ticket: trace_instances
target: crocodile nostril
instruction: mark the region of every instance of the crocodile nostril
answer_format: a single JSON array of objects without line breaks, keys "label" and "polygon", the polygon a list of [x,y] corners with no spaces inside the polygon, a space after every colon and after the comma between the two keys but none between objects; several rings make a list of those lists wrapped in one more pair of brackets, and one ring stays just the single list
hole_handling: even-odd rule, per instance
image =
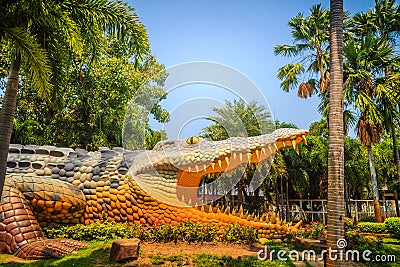
[{"label": "crocodile nostril", "polygon": [[30,167],[31,163],[28,161],[20,161],[18,164],[19,168],[24,169],[26,169]]},{"label": "crocodile nostril", "polygon": [[15,168],[17,166],[16,162],[10,161],[7,162],[7,167],[10,168]]},{"label": "crocodile nostril", "polygon": [[111,182],[109,187],[115,189],[119,187],[119,182],[117,181],[113,181]]}]

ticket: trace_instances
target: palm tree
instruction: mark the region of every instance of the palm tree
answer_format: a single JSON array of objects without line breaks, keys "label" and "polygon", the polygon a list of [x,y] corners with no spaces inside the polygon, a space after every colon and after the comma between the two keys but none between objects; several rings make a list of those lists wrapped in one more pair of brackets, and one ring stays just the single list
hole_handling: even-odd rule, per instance
[{"label": "palm tree", "polygon": [[[360,13],[355,15],[352,20],[352,30],[356,36],[364,36],[369,34],[373,34],[379,38],[395,46],[398,45],[396,36],[398,38],[400,31],[400,6],[393,0],[375,0],[374,8],[365,13]],[[398,127],[398,121],[394,118],[397,117],[399,112],[398,107],[399,99],[395,100],[384,97],[380,100],[380,104],[384,106],[385,110],[383,126],[390,135],[391,133],[394,150],[393,150],[395,162],[397,167],[398,185],[397,192],[400,192],[400,160],[396,130]],[[385,87],[390,87],[394,88],[398,87],[398,80],[393,82],[393,78],[387,77],[385,79],[390,81],[385,81]],[[385,66],[385,75],[393,77],[393,73],[390,66]],[[400,213],[397,200],[396,202],[396,208],[397,216],[400,216]]]},{"label": "palm tree", "polygon": [[[309,97],[313,94],[317,94],[321,101],[318,108],[320,112],[324,117],[328,118],[329,108],[329,96],[328,91],[330,82],[329,49],[329,40],[330,32],[329,15],[330,11],[319,4],[314,6],[310,10],[310,15],[304,18],[301,13],[288,22],[292,30],[292,34],[294,45],[277,45],[274,49],[276,55],[282,55],[288,57],[295,57],[295,61],[279,68],[277,77],[281,80],[281,88],[285,91],[289,91],[296,88],[298,89],[298,95],[301,99]],[[344,116],[344,130],[346,134],[349,128],[355,124],[354,112],[345,104],[343,112]],[[344,19],[349,18],[348,14],[344,12]],[[347,19],[346,21],[346,29],[347,27]]]},{"label": "palm tree", "polygon": [[[214,123],[203,129],[201,135],[206,138],[213,140],[223,140],[233,136],[238,137],[256,136],[257,135],[269,133],[274,129],[274,124],[271,117],[271,114],[266,111],[264,107],[253,101],[248,104],[243,99],[233,100],[233,102],[225,101],[225,106],[218,108],[212,108],[218,115],[206,118]],[[255,170],[254,166],[247,165],[245,171],[233,172],[232,174],[237,182],[238,196],[238,207],[244,202],[246,197],[245,186],[249,183],[251,179],[247,179],[253,176]]]},{"label": "palm tree", "polygon": [[357,133],[361,143],[367,147],[370,166],[371,182],[373,191],[376,221],[381,222],[382,218],[380,210],[378,189],[375,166],[373,161],[372,146],[373,143],[379,143],[383,133],[382,123],[384,119],[384,114],[388,115],[388,106],[384,107],[379,104],[379,100],[388,100],[393,98],[393,92],[389,87],[385,86],[379,85],[382,79],[382,69],[390,65],[393,59],[393,47],[384,40],[371,35],[369,35],[358,40],[352,40],[346,43],[344,50],[346,59],[345,66],[346,80],[345,101],[352,104],[359,112],[359,117],[357,125]]},{"label": "palm tree", "polygon": [[[0,7],[1,16],[0,21],[0,44],[8,43],[6,48],[12,56],[0,117],[0,198],[5,180],[7,157],[15,110],[19,79],[21,69],[41,95],[49,99],[50,93],[57,81],[51,81],[53,61],[64,62],[59,51],[66,51],[63,56],[82,56],[85,51],[90,51],[94,59],[98,56],[97,51],[101,50],[102,37],[104,33],[117,34],[122,37],[124,32],[134,31],[132,45],[138,57],[148,49],[147,36],[132,8],[120,1],[88,0],[57,1],[30,0],[26,1],[3,1]],[[56,75],[64,66],[59,66],[53,70]],[[45,41],[52,40],[50,44]]]},{"label": "palm tree", "polygon": [[[300,14],[293,18],[288,23],[292,30],[292,36],[294,40],[294,45],[279,45],[274,48],[275,55],[282,55],[286,57],[296,57],[296,63],[291,63],[281,67],[278,71],[278,78],[282,80],[281,87],[284,91],[289,91],[298,87],[298,95],[302,98],[306,98],[316,92],[316,88],[318,85],[320,94],[324,94],[329,86],[330,76],[328,69],[329,63],[329,11],[319,4],[314,6],[310,10],[310,14],[307,18]],[[307,73],[309,74],[305,79]]]},{"label": "palm tree", "polygon": [[[385,78],[377,80],[376,93],[376,99],[378,107],[382,116],[382,127],[387,133],[391,135],[392,142],[393,146],[394,162],[397,170],[397,179],[398,187],[394,190],[396,214],[400,217],[400,211],[398,203],[398,192],[400,192],[400,161],[399,154],[398,141],[396,131],[398,127],[400,120],[400,113],[398,107],[400,100],[400,92],[398,91],[400,79],[398,72],[397,62],[394,63],[394,64],[385,70]],[[397,58],[393,61],[398,61],[398,58]]]},{"label": "palm tree", "polygon": [[396,44],[396,37],[398,37],[400,29],[400,6],[393,0],[375,0],[374,9],[370,9],[365,13],[362,12],[355,15],[350,22],[351,30],[355,35],[361,37],[371,33],[375,34],[377,37],[382,38],[392,44]]},{"label": "palm tree", "polygon": [[207,119],[213,122],[213,124],[204,128],[201,134],[203,137],[214,140],[223,140],[233,136],[238,137],[254,136],[271,132],[274,127],[270,113],[266,112],[265,107],[259,105],[257,102],[253,101],[248,104],[242,99],[237,100],[233,100],[233,102],[225,101],[225,106],[218,108],[213,108],[213,111],[217,113],[217,116],[212,116]]},{"label": "palm tree", "polygon": [[[337,241],[344,238],[344,220],[345,213],[344,190],[344,137],[343,114],[343,0],[330,0],[330,60],[331,76],[329,92],[330,105],[329,108],[329,133],[328,156],[328,228],[327,244],[328,248],[333,248],[337,247]],[[343,266],[343,262],[339,261],[334,261],[328,256],[327,266]]]},{"label": "palm tree", "polygon": [[357,126],[357,134],[362,144],[367,147],[368,153],[368,157],[370,172],[371,183],[373,194],[373,199],[376,222],[383,222],[381,212],[381,208],[379,202],[379,195],[376,170],[373,155],[372,147],[372,143],[379,143],[382,135],[382,129],[379,123],[374,123],[368,116],[368,111],[362,112],[362,116],[359,120]]}]

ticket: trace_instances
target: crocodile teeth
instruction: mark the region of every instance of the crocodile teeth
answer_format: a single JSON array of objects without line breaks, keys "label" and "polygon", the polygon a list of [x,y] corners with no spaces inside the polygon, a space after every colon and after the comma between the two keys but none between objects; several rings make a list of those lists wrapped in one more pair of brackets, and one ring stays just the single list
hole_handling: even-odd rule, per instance
[{"label": "crocodile teeth", "polygon": [[233,153],[233,157],[235,161],[236,160],[237,154],[235,153]]},{"label": "crocodile teeth", "polygon": [[260,150],[257,150],[255,151],[257,159],[259,160],[260,158]]},{"label": "crocodile teeth", "polygon": [[229,157],[225,157],[225,160],[227,164],[228,166],[230,162],[229,160]]},{"label": "crocodile teeth", "polygon": [[190,207],[192,205],[192,201],[190,197],[189,199],[188,204]]},{"label": "crocodile teeth", "polygon": [[205,164],[203,166],[205,172],[207,168],[207,165]]},{"label": "crocodile teeth", "polygon": [[214,170],[215,168],[215,163],[213,161],[211,164],[212,169]]},{"label": "crocodile teeth", "polygon": [[282,141],[283,147],[286,148],[286,146],[285,141]]},{"label": "crocodile teeth", "polygon": [[218,160],[218,163],[219,167],[222,167],[222,161],[220,160]]},{"label": "crocodile teeth", "polygon": [[295,139],[291,140],[293,148],[296,150],[297,144]]},{"label": "crocodile teeth", "polygon": [[239,152],[239,156],[241,163],[243,160],[243,154]]},{"label": "crocodile teeth", "polygon": [[209,205],[209,213],[213,213],[213,210],[211,205]]},{"label": "crocodile teeth", "polygon": [[306,136],[304,135],[302,135],[303,140],[305,145],[307,145],[307,143]]},{"label": "crocodile teeth", "polygon": [[247,158],[250,163],[252,155],[251,153],[247,153]]},{"label": "crocodile teeth", "polygon": [[262,149],[261,147],[261,152],[264,154],[268,154],[266,152],[266,148],[264,146]]},{"label": "crocodile teeth", "polygon": [[278,144],[274,143],[274,146],[276,150],[279,150],[277,145]]},{"label": "crocodile teeth", "polygon": [[271,154],[273,153],[271,146],[268,146],[268,148]]},{"label": "crocodile teeth", "polygon": [[199,168],[198,165],[195,165],[196,170],[197,174],[199,172]]},{"label": "crocodile teeth", "polygon": [[188,172],[191,172],[191,167],[189,165],[188,170]]}]

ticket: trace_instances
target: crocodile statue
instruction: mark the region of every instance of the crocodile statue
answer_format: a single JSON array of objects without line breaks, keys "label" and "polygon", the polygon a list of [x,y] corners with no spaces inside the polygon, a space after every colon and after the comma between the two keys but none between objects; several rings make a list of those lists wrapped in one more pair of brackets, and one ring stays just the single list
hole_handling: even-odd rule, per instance
[{"label": "crocodile statue", "polygon": [[174,224],[189,220],[196,222],[226,224],[237,223],[258,228],[259,237],[278,238],[298,229],[298,225],[293,226],[272,218],[266,219],[240,210],[199,204],[197,190],[202,177],[206,174],[227,171],[249,163],[267,162],[283,147],[292,147],[298,152],[298,144],[306,142],[307,130],[287,129],[276,129],[273,133],[252,137],[234,137],[221,141],[210,141],[195,136],[184,140],[168,140],[157,143],[153,150],[141,151],[128,151],[121,148],[108,149],[103,147],[96,152],[88,152],[82,149],[58,148],[50,146],[10,145],[7,167],[7,173],[0,206],[0,252],[13,254],[19,257],[30,259],[57,257],[74,251],[87,245],[78,241],[66,239],[46,239],[41,228],[51,224],[90,224],[104,219],[129,224]]}]

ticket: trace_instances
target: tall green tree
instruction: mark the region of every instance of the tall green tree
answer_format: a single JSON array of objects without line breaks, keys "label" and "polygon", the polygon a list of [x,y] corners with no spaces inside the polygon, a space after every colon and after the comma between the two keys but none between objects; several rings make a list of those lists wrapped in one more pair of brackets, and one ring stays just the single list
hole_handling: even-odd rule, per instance
[{"label": "tall green tree", "polygon": [[[351,29],[355,36],[360,37],[372,34],[391,45],[393,45],[396,50],[399,44],[398,39],[400,31],[400,6],[393,0],[375,0],[374,8],[367,11],[356,14],[351,21],[352,29]],[[400,159],[398,145],[398,139],[396,133],[399,123],[398,118],[399,105],[398,90],[392,90],[393,94],[388,97],[387,95],[383,95],[379,101],[379,105],[383,106],[382,110],[384,111],[383,118],[383,126],[386,131],[391,134],[392,138],[393,146],[394,161],[397,167],[398,187],[396,192],[400,192]],[[381,84],[386,88],[398,88],[399,78],[393,75],[394,70],[393,65],[386,65],[382,71],[385,73],[385,81]],[[396,208],[397,216],[400,216],[400,209],[396,200]],[[393,96],[397,97],[397,100],[393,100]],[[394,68],[398,70],[398,66]]]},{"label": "tall green tree", "polygon": [[[275,54],[287,57],[294,57],[297,63],[290,63],[279,68],[277,77],[281,80],[281,88],[285,91],[289,91],[297,88],[299,97],[306,98],[314,93],[318,93],[324,95],[329,85],[330,78],[329,69],[329,10],[323,8],[321,4],[317,4],[310,9],[310,15],[305,18],[303,14],[299,14],[290,20],[288,24],[292,30],[293,45],[277,45],[274,49]],[[316,90],[318,86],[319,90]]]},{"label": "tall green tree", "polygon": [[[0,45],[5,45],[11,56],[9,71],[0,117],[0,195],[4,184],[9,144],[11,136],[16,104],[20,72],[22,67],[26,76],[41,95],[50,98],[52,87],[57,88],[56,81],[51,80],[52,66],[58,66],[49,62],[51,58],[55,60],[60,57],[51,57],[52,53],[59,55],[59,51],[71,51],[78,55],[84,52],[85,47],[93,53],[95,59],[97,55],[96,52],[101,44],[105,32],[122,35],[130,31],[137,31],[133,41],[136,45],[138,57],[148,49],[147,36],[138,19],[132,8],[123,2],[98,0],[48,1],[26,0],[28,1],[3,1],[0,7],[1,16],[0,21]],[[53,70],[55,74],[62,72],[62,66]],[[43,36],[51,37],[51,43],[43,42],[47,38]]]},{"label": "tall green tree", "polygon": [[[257,135],[269,133],[274,129],[274,125],[271,114],[264,107],[253,101],[247,104],[242,98],[238,100],[233,100],[232,102],[226,101],[224,106],[219,108],[216,107],[212,109],[217,113],[217,115],[206,118],[213,123],[209,126],[205,127],[202,131],[201,135],[206,138],[213,140],[223,140],[233,136],[240,137],[256,136]],[[246,195],[245,188],[250,182],[255,170],[254,166],[247,166],[245,171],[239,172],[240,176],[243,172],[243,177],[235,177],[238,181],[237,185],[239,206],[244,203]],[[239,175],[236,172],[231,175]]]},{"label": "tall green tree", "polygon": [[[327,227],[328,231],[327,242],[327,248],[338,248],[337,241],[344,238],[344,218],[345,214],[344,199],[344,137],[343,114],[343,30],[343,0],[330,0],[330,65],[331,77],[329,91],[329,98],[330,102],[329,109],[329,132],[328,155],[328,222]],[[335,261],[328,257],[327,262],[327,266],[344,266],[345,264],[341,260]]]},{"label": "tall green tree", "polygon": [[385,113],[391,115],[395,114],[387,110],[388,106],[382,107],[380,99],[392,99],[395,94],[391,88],[383,85],[382,83],[385,79],[383,69],[391,64],[394,57],[392,45],[389,44],[383,39],[371,35],[355,40],[351,40],[347,42],[344,48],[345,60],[346,85],[345,90],[345,101],[353,104],[358,112],[357,134],[360,140],[367,148],[370,167],[371,181],[373,189],[374,195],[375,215],[378,222],[382,220],[379,202],[379,194],[375,166],[373,158],[372,147],[373,143],[379,143],[383,133],[383,129],[382,125],[385,119]]},{"label": "tall green tree", "polygon": [[[153,149],[152,145],[163,137],[161,133],[150,129],[148,122],[148,115],[152,115],[160,121],[168,120],[168,113],[158,106],[158,101],[165,97],[166,93],[162,87],[167,74],[163,65],[158,63],[153,56],[146,57],[137,68],[129,59],[131,54],[123,55],[112,50],[110,53],[102,53],[102,57],[96,62],[89,64],[90,59],[84,58],[73,63],[69,68],[68,76],[66,78],[66,90],[59,93],[60,103],[58,108],[43,101],[41,97],[37,95],[34,88],[22,80],[17,100],[17,106],[13,132],[10,142],[24,144],[51,145],[55,146],[84,148],[91,151],[96,150],[99,146],[114,147],[123,145],[122,138],[123,129],[133,126],[124,123],[125,114],[140,113],[137,107],[132,109],[128,108],[128,104],[131,99],[142,97],[144,102],[149,102],[153,110],[136,119],[143,122],[139,129],[146,140],[142,140],[141,147],[128,147],[132,149]],[[128,141],[136,142],[138,136],[127,137],[125,130],[124,145],[128,145]]]},{"label": "tall green tree", "polygon": [[393,190],[397,188],[397,166],[393,162],[393,143],[390,135],[386,135],[383,139],[381,143],[373,147],[373,151],[376,165],[376,169],[378,177],[378,183],[382,185],[388,185],[389,190]]},{"label": "tall green tree", "polygon": [[348,195],[347,198],[350,199],[362,199],[363,189],[366,188],[370,188],[370,174],[368,160],[368,153],[366,149],[358,139],[356,138],[345,137],[344,143],[345,147],[344,153],[345,169],[345,184]]},{"label": "tall green tree", "polygon": [[[283,177],[289,181],[289,199],[305,198],[318,199],[327,199],[328,169],[328,124],[326,119],[320,120],[322,121],[311,124],[306,146],[301,146],[298,155],[291,149],[287,151],[283,150],[280,155],[276,155],[271,169],[265,182],[269,185],[269,192],[274,192],[274,185],[271,181],[278,180]],[[362,199],[363,188],[370,188],[370,178],[368,164],[368,158],[366,149],[357,138],[344,137],[344,163],[345,175],[344,180],[347,187],[348,199]],[[382,170],[387,168],[382,159],[376,164],[380,174]],[[378,155],[374,149],[374,156]],[[382,185],[382,179],[378,182]],[[269,197],[270,201],[274,197]]]},{"label": "tall green tree", "polygon": [[272,132],[274,128],[274,124],[272,120],[271,115],[265,108],[254,101],[247,104],[243,99],[238,99],[240,100],[225,101],[225,105],[220,108],[215,107],[213,110],[218,116],[212,116],[207,119],[213,122],[210,126],[205,127],[202,131],[201,135],[206,138],[213,140],[223,140],[233,136],[241,137],[254,136]]},{"label": "tall green tree", "polygon": [[400,27],[400,7],[395,0],[375,0],[374,7],[369,9],[367,12],[361,12],[354,15],[350,23],[352,29],[350,30],[357,36],[361,37],[371,33],[375,34],[377,37],[382,38],[392,44],[398,44],[397,38],[399,33]]}]

